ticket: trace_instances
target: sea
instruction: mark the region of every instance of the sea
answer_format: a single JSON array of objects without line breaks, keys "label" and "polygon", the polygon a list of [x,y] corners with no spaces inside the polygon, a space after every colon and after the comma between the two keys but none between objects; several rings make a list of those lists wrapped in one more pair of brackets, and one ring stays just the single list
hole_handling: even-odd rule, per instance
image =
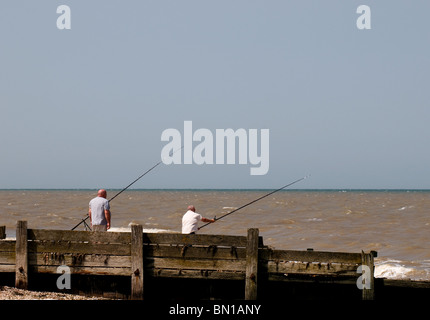
[{"label": "sea", "polygon": [[[275,193],[249,205],[201,229],[198,233],[232,235],[247,235],[247,228],[258,228],[265,244],[275,249],[292,250],[304,250],[346,252],[377,251],[375,262],[375,276],[391,279],[430,280],[430,190],[291,190],[287,189]],[[181,232],[181,219],[189,204],[194,205],[198,213],[207,218],[220,217],[269,193],[270,190],[143,190],[131,189],[118,194],[121,190],[107,190],[112,212],[112,227],[110,231],[129,231],[132,223],[142,224],[145,232]],[[0,190],[0,226],[6,226],[6,236],[12,240],[15,236],[16,221],[27,220],[29,228],[70,230],[81,222],[88,215],[88,203],[96,194],[97,190],[17,190]],[[80,224],[75,230],[84,230],[84,224]]]}]

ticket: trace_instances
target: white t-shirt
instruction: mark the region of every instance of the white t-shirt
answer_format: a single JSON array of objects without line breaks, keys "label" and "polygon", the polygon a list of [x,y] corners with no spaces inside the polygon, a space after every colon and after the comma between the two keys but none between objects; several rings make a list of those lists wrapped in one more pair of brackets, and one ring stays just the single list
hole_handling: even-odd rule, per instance
[{"label": "white t-shirt", "polygon": [[182,233],[185,234],[190,234],[190,233],[198,231],[198,222],[201,221],[202,217],[201,215],[190,210],[188,210],[184,215],[182,219]]}]

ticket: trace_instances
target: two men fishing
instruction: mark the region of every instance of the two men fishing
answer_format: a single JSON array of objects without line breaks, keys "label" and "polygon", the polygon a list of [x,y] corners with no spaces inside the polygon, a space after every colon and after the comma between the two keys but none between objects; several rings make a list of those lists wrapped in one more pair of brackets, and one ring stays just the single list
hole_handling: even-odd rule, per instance
[{"label": "two men fishing", "polygon": [[[238,208],[229,212],[218,218],[210,219],[204,218],[200,215],[195,213],[195,208],[189,205],[187,213],[183,216],[183,233],[191,233],[195,232],[212,223],[225,217],[246,207],[256,202],[290,186],[309,177],[309,175],[294,181],[288,184],[270,192]],[[105,211],[105,221],[109,221],[109,229],[110,227],[110,215],[109,202],[117,196],[128,188],[131,184],[125,188],[118,193],[111,199],[108,201],[106,199],[109,213],[107,217]],[[87,217],[78,224],[70,230],[76,229],[83,222],[86,226],[85,220],[89,217]],[[197,227],[198,221],[208,222],[200,227]],[[154,168],[155,166],[145,173],[145,174]],[[143,175],[136,180],[132,184],[142,177]],[[107,226],[107,222],[106,223],[106,229],[108,229]],[[98,211],[98,214],[103,214]],[[185,218],[185,226],[184,223],[184,216]],[[91,214],[95,214],[92,211]]]},{"label": "two men fishing", "polygon": [[[109,202],[106,198],[107,194],[106,190],[100,189],[97,194],[97,197],[93,198],[89,203],[89,210],[88,214],[90,221],[92,231],[106,231],[110,229],[111,223],[111,215]],[[198,213],[193,205],[189,205],[187,209],[188,210],[184,215],[182,219],[182,234],[195,234],[199,230],[198,225],[199,222],[213,223],[216,219],[210,219],[203,217]]]},{"label": "two men fishing", "polygon": [[[70,230],[75,230],[80,224],[84,223],[85,227],[88,227],[86,219],[90,218],[91,223],[93,226],[97,225],[101,225],[104,227],[96,227],[96,229],[101,229],[101,231],[107,231],[111,226],[111,216],[109,203],[115,198],[147,174],[160,165],[163,161],[161,160],[124,188],[109,200],[106,200],[106,192],[104,189],[100,189],[97,197],[93,199],[95,203],[90,203],[89,215],[74,227]],[[187,211],[183,218],[183,222],[182,233],[194,233],[206,226],[256,202],[268,196],[292,185],[309,177],[308,175],[260,197],[230,212],[229,212],[218,218],[210,219],[204,218],[195,212],[195,208],[193,206],[189,206]],[[199,221],[205,222],[207,223],[200,227],[196,227]],[[173,152],[172,155],[183,148],[183,145],[181,148]],[[185,218],[185,224],[183,223]]]}]

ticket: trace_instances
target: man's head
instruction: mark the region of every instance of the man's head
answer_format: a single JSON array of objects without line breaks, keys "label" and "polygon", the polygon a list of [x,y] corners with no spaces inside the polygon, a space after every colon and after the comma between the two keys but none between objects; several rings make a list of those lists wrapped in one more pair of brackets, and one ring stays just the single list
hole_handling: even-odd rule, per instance
[{"label": "man's head", "polygon": [[195,212],[195,207],[193,205],[189,205],[187,209],[192,211]]},{"label": "man's head", "polygon": [[106,190],[102,189],[100,189],[97,194],[98,197],[106,198],[107,197],[107,193]]}]

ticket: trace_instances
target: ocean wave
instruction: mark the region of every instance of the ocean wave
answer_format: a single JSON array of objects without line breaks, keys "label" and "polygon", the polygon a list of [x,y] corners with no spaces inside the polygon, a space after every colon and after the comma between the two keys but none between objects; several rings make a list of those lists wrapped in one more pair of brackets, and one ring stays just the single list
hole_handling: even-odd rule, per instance
[{"label": "ocean wave", "polygon": [[411,209],[415,207],[412,205],[408,205],[410,206],[404,206],[396,210],[401,211],[408,209]]},{"label": "ocean wave", "polygon": [[374,274],[375,278],[382,278],[402,280],[408,279],[417,281],[430,279],[430,270],[428,264],[421,262],[408,262],[397,260],[389,260],[381,262],[375,264],[375,272]]}]

